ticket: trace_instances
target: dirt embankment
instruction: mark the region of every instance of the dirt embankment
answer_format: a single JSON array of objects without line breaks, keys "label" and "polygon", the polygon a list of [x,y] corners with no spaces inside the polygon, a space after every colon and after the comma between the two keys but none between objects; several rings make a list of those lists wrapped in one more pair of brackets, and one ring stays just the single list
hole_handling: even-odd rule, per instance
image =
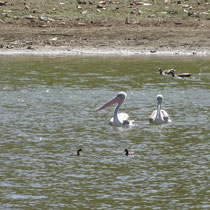
[{"label": "dirt embankment", "polygon": [[99,49],[108,50],[112,49],[117,50],[121,49],[126,50],[142,51],[146,50],[155,53],[159,51],[190,51],[194,53],[205,51],[210,51],[210,20],[197,20],[176,21],[153,18],[145,18],[137,22],[132,22],[125,18],[121,21],[81,21],[81,19],[69,20],[58,20],[35,18],[32,16],[27,16],[24,18],[17,18],[0,20],[0,51],[23,49],[27,51],[35,51],[49,49],[53,50],[58,49],[69,51],[76,49]]}]

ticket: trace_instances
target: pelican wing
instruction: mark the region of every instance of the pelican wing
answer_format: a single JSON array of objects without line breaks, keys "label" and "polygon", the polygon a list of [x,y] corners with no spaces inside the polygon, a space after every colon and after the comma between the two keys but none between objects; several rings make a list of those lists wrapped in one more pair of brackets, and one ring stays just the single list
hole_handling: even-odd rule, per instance
[{"label": "pelican wing", "polygon": [[154,122],[156,118],[157,110],[154,110],[150,116],[149,117],[149,122]]},{"label": "pelican wing", "polygon": [[[129,120],[129,115],[126,113],[118,113],[118,118],[121,124],[121,126],[128,125],[129,125],[130,121]],[[114,123],[114,118],[112,117],[110,121],[110,124],[113,125],[117,125],[115,121]]]},{"label": "pelican wing", "polygon": [[170,122],[170,118],[168,114],[165,110],[161,110],[161,113],[165,122]]},{"label": "pelican wing", "polygon": [[156,117],[157,113],[157,110],[153,111],[149,118],[149,122],[152,123],[164,123],[171,122],[170,118],[168,114],[165,110],[161,110],[160,113],[161,111],[161,118],[157,119]]},{"label": "pelican wing", "polygon": [[122,122],[127,121],[129,120],[129,115],[126,113],[119,113],[118,116],[118,120],[119,118],[120,122],[124,123]]},{"label": "pelican wing", "polygon": [[126,113],[119,113],[118,116],[118,118],[121,123],[121,124],[126,126],[130,124],[129,115]]}]

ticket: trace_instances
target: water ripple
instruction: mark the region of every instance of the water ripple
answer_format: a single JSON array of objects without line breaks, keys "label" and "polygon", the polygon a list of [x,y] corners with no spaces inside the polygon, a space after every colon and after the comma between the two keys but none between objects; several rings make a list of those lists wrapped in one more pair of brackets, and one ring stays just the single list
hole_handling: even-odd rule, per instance
[{"label": "water ripple", "polygon": [[[0,134],[1,184],[1,207],[5,209],[18,208],[32,208],[105,209],[187,209],[191,208],[200,209],[209,209],[208,195],[209,153],[209,75],[208,70],[209,60],[200,58],[195,59],[185,58],[139,58],[135,57],[123,58],[110,57],[108,58],[82,57],[64,58],[36,57],[16,58],[2,57],[0,69],[2,80],[0,87],[0,113],[1,117]],[[100,112],[96,112],[97,108],[116,95],[120,91],[126,91],[128,97],[121,107],[121,111],[126,111],[134,122],[134,126],[127,128],[117,128],[109,126],[109,121],[113,114],[113,108],[109,108]],[[156,96],[159,92],[164,94],[163,107],[170,115],[173,123],[162,125],[149,125],[148,116],[156,107]],[[172,67],[179,69],[190,69],[194,77],[182,80],[169,77],[162,77],[156,73],[157,66]],[[71,157],[69,152],[76,152],[77,148],[82,148],[81,156]],[[135,152],[134,157],[127,157],[124,153],[125,148]]]}]

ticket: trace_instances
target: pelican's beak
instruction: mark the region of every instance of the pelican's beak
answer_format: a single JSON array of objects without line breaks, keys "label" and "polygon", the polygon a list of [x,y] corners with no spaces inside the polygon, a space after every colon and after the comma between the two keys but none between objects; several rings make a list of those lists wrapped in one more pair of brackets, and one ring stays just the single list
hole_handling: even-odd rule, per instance
[{"label": "pelican's beak", "polygon": [[119,97],[117,97],[113,98],[113,99],[109,101],[98,109],[95,111],[98,111],[106,108],[116,103],[120,103],[120,101]]}]

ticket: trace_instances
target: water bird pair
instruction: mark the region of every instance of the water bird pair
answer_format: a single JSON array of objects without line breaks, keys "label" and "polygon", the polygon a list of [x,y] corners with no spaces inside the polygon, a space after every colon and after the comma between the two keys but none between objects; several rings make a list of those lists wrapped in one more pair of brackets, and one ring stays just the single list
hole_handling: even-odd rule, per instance
[{"label": "water bird pair", "polygon": [[159,71],[161,75],[172,75],[172,77],[176,77],[181,78],[189,77],[193,74],[190,73],[187,73],[175,74],[176,70],[175,69],[171,69],[165,70],[164,71],[160,68],[158,68],[158,72]]},{"label": "water bird pair", "polygon": [[[118,113],[118,111],[120,107],[126,98],[127,96],[128,95],[124,92],[119,92],[116,97],[115,97],[106,103],[98,109],[96,110],[98,111],[106,108],[114,104],[117,104],[114,111],[114,115],[111,119],[110,121],[110,125],[114,126],[118,126],[120,127],[132,125],[132,121],[129,119],[129,115],[126,113]],[[171,121],[169,116],[167,112],[161,109],[161,106],[163,97],[160,93],[158,96],[157,94],[157,101],[158,103],[157,110],[153,111],[149,118],[149,122],[154,123],[166,123]]]},{"label": "water bird pair", "polygon": [[[123,150],[125,151],[125,155],[128,156],[134,156],[134,152],[129,152],[128,149]],[[68,155],[73,156],[80,156],[80,151],[81,153],[82,149],[78,149],[77,152],[77,154],[71,153]]]}]

